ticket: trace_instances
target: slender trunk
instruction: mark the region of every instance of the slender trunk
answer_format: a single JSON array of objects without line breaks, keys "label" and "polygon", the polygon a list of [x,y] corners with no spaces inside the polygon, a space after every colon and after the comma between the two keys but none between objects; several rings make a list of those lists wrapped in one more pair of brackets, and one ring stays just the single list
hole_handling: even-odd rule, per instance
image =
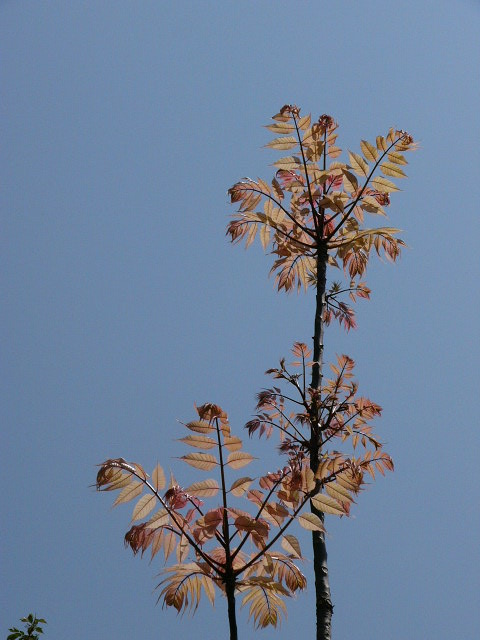
[{"label": "slender trunk", "polygon": [[225,585],[228,607],[228,616],[230,635],[230,640],[238,640],[237,625],[236,621],[235,600],[235,579],[227,579]]},{"label": "slender trunk", "polygon": [[[320,413],[321,391],[323,371],[323,343],[324,323],[323,319],[325,302],[326,285],[327,249],[325,244],[321,243],[318,248],[317,259],[317,283],[314,334],[313,364],[311,388],[320,391],[317,400],[313,403],[312,412],[310,466],[314,474],[318,468],[321,449]],[[329,584],[326,546],[324,533],[315,531],[312,535],[316,601],[316,640],[331,640],[331,621],[333,610]],[[324,514],[311,505],[311,511],[324,522]]]},{"label": "slender trunk", "polygon": [[227,495],[224,468],[223,450],[221,440],[218,418],[215,422],[217,437],[220,467],[222,492],[223,510],[223,526],[222,528],[226,561],[224,581],[228,607],[228,617],[230,633],[230,640],[238,640],[235,604],[235,588],[236,580],[234,572],[230,546],[230,540],[227,509]]}]

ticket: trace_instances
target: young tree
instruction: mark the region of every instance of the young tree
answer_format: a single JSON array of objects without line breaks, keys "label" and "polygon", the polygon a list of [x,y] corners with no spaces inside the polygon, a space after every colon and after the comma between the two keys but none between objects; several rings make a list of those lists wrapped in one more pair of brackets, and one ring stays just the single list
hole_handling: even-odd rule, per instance
[{"label": "young tree", "polygon": [[[235,600],[238,593],[243,595],[242,605],[247,605],[256,627],[276,626],[286,609],[282,599],[306,587],[306,579],[293,561],[302,558],[298,539],[284,532],[295,519],[309,529],[316,528],[309,515],[299,515],[315,488],[313,474],[303,458],[293,450],[289,453],[288,464],[276,473],[269,473],[258,479],[259,488],[250,489],[255,480],[247,475],[227,483],[228,469],[237,470],[251,463],[254,457],[242,450],[242,440],[232,435],[227,415],[218,405],[207,404],[197,408],[198,419],[184,425],[191,433],[180,440],[197,451],[182,456],[182,461],[201,471],[216,471],[217,477],[196,482],[185,488],[179,485],[172,475],[166,493],[161,493],[167,484],[162,466],[156,465],[150,481],[142,466],[122,459],[110,459],[100,465],[96,485],[102,491],[121,490],[114,504],[118,505],[139,497],[133,511],[132,522],[143,520],[142,524],[134,524],[125,536],[125,545],[141,555],[150,548],[152,560],[161,549],[166,563],[172,555],[178,562],[164,570],[164,577],[160,584],[159,600],[179,611],[198,608],[202,589],[213,606],[216,586],[226,595],[231,640],[238,638]],[[202,499],[213,498],[221,493],[221,504],[205,511]],[[249,505],[240,509],[237,505],[241,498],[248,500]],[[279,540],[284,551],[272,549]],[[160,508],[150,516],[155,507]]]},{"label": "young tree", "polygon": [[[347,293],[353,303],[358,298],[369,298],[370,291],[362,279],[372,251],[395,262],[404,243],[397,237],[398,229],[387,227],[365,227],[364,215],[385,216],[385,207],[390,204],[390,194],[399,188],[388,178],[404,178],[405,174],[402,168],[407,162],[403,154],[416,146],[411,136],[404,131],[390,129],[386,136],[377,136],[375,144],[361,140],[361,154],[348,152],[349,163],[336,161],[342,151],[337,145],[337,124],[331,116],[323,115],[313,125],[310,115],[301,117],[298,106],[285,105],[267,128],[277,135],[267,146],[275,150],[293,150],[293,154],[275,161],[276,173],[271,183],[247,178],[235,184],[229,191],[231,201],[240,208],[226,229],[233,243],[244,239],[247,247],[253,242],[258,231],[263,248],[275,256],[271,272],[275,273],[278,290],[315,289],[313,360],[308,364],[306,347],[295,348],[301,359],[302,375],[291,374],[282,359],[279,368],[268,372],[292,386],[297,398],[287,397],[277,386],[258,395],[258,415],[246,425],[250,433],[257,431],[269,435],[275,427],[282,436],[281,449],[291,456],[293,452],[306,458],[315,479],[311,502],[311,513],[323,525],[312,532],[316,601],[317,640],[330,640],[332,609],[323,521],[325,513],[348,513],[348,506],[362,486],[364,473],[374,476],[376,470],[393,469],[393,463],[371,432],[368,421],[380,413],[382,408],[365,398],[357,397],[357,384],[351,381],[353,360],[343,355],[333,367],[334,379],[324,382],[323,352],[325,327],[335,318],[348,330],[356,326],[354,310],[341,298]],[[329,265],[345,273],[347,282],[333,281],[327,290],[327,269]],[[333,442],[339,440],[352,446],[350,455],[330,449]],[[309,368],[311,376],[308,388],[304,378]],[[294,412],[287,412],[286,403],[294,404]],[[365,448],[362,454],[357,453],[357,446]],[[255,210],[263,200],[263,211]],[[373,444],[373,452],[366,448]]]}]

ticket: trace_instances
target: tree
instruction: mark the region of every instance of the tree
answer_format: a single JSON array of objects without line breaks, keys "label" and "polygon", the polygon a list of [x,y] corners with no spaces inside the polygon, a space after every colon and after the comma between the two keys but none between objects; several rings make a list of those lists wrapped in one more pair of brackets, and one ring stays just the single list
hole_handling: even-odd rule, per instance
[{"label": "tree", "polygon": [[[385,176],[403,178],[404,152],[416,147],[408,133],[391,129],[385,137],[377,136],[376,145],[361,141],[362,155],[349,152],[349,163],[327,162],[342,153],[336,145],[337,123],[325,114],[312,124],[310,116],[301,117],[297,106],[286,105],[274,117],[269,129],[279,136],[266,146],[279,150],[296,149],[295,153],[274,163],[277,169],[271,184],[246,178],[229,189],[230,198],[240,208],[226,229],[232,241],[252,243],[258,231],[263,248],[276,256],[272,269],[279,290],[316,289],[313,352],[302,341],[293,344],[294,361],[287,365],[285,359],[267,372],[282,385],[262,390],[257,397],[257,413],[246,425],[249,435],[256,433],[270,437],[275,430],[280,434],[280,451],[288,457],[285,465],[275,473],[266,473],[258,478],[242,477],[227,483],[227,472],[248,465],[254,457],[242,450],[242,441],[231,432],[227,414],[214,403],[197,407],[198,419],[184,425],[191,433],[181,440],[198,451],[182,456],[182,460],[200,471],[216,471],[217,477],[181,486],[172,475],[168,484],[160,464],[153,471],[151,481],[141,465],[118,458],[101,463],[95,486],[101,491],[120,490],[115,505],[139,498],[133,510],[132,525],[124,540],[135,554],[150,549],[152,558],[162,549],[166,563],[175,553],[176,563],[165,569],[158,599],[180,611],[198,608],[202,589],[213,605],[216,586],[226,597],[231,640],[237,639],[236,596],[241,593],[257,627],[276,625],[286,609],[283,599],[304,588],[307,582],[295,562],[302,558],[299,540],[287,530],[295,521],[312,533],[316,597],[317,639],[330,640],[332,608],[329,584],[324,522],[325,514],[347,516],[356,496],[363,488],[365,476],[393,469],[393,462],[372,430],[371,421],[381,413],[381,407],[358,393],[358,385],[353,379],[354,360],[343,354],[330,367],[333,375],[327,379],[323,366],[324,329],[334,318],[348,330],[356,326],[354,310],[341,298],[347,294],[352,302],[371,294],[362,278],[372,251],[395,262],[404,243],[397,236],[399,230],[388,227],[364,227],[364,213],[384,216],[390,193],[399,189]],[[344,270],[348,282],[333,281],[327,291],[327,265]],[[221,501],[206,511],[201,498],[214,498],[220,493]],[[248,508],[237,507],[240,498],[247,500]],[[282,552],[272,548],[280,540]],[[263,211],[255,210],[263,200]]]},{"label": "tree", "polygon": [[[307,458],[316,483],[310,502],[311,512],[323,525],[312,532],[316,598],[317,640],[329,640],[331,636],[332,605],[328,575],[327,556],[323,526],[325,513],[348,513],[348,507],[362,486],[365,472],[374,477],[376,471],[393,470],[393,463],[371,431],[368,421],[380,414],[381,408],[370,400],[357,396],[357,384],[351,381],[354,361],[343,355],[332,368],[335,378],[324,383],[324,327],[335,319],[348,330],[356,326],[354,310],[342,298],[346,293],[354,303],[357,298],[369,298],[370,291],[362,279],[372,251],[395,262],[404,243],[397,236],[399,230],[391,227],[365,227],[365,214],[385,216],[385,207],[390,204],[390,194],[399,190],[390,179],[406,177],[402,167],[407,164],[404,153],[417,147],[409,133],[391,128],[386,136],[377,136],[375,144],[361,140],[361,154],[349,152],[349,163],[336,161],[342,150],[336,146],[338,125],[331,116],[323,115],[313,125],[310,115],[301,117],[298,106],[285,105],[267,128],[277,136],[266,146],[275,150],[294,150],[293,154],[275,161],[276,173],[271,183],[248,178],[236,183],[229,191],[231,201],[240,207],[228,226],[227,233],[234,243],[243,240],[248,247],[258,233],[263,249],[269,249],[275,258],[271,271],[275,273],[278,290],[315,289],[313,360],[308,364],[306,348],[296,349],[301,358],[302,374],[291,374],[281,360],[280,367],[268,372],[292,386],[298,397],[289,399],[278,387],[261,392],[258,397],[258,415],[246,425],[250,433],[257,431],[268,436],[276,429],[282,437],[281,449],[289,455],[294,451]],[[347,282],[333,281],[327,291],[327,266],[343,270]],[[329,449],[334,441],[351,444],[351,455]],[[308,366],[311,370],[310,386],[304,382]],[[285,403],[293,404],[295,409],[289,414]],[[263,211],[255,210],[263,200]]]},{"label": "tree", "polygon": [[[216,471],[217,478],[202,480],[184,488],[171,476],[166,493],[161,493],[167,484],[163,468],[157,464],[150,481],[142,466],[122,459],[109,459],[100,465],[96,485],[102,491],[121,490],[114,504],[118,505],[139,497],[133,510],[132,521],[145,520],[140,524],[134,524],[125,536],[125,545],[141,555],[150,548],[152,560],[161,549],[166,563],[174,552],[177,563],[165,569],[158,599],[180,611],[197,609],[202,589],[213,606],[216,586],[226,595],[231,640],[237,640],[236,594],[243,594],[242,605],[247,605],[256,627],[276,626],[286,609],[282,597],[288,597],[307,586],[305,578],[294,561],[302,558],[298,539],[284,532],[296,518],[309,530],[317,526],[311,517],[299,515],[312,494],[315,484],[310,467],[292,451],[287,466],[275,473],[268,473],[258,479],[258,488],[250,488],[255,480],[244,475],[227,484],[228,469],[237,470],[251,463],[254,457],[242,450],[242,440],[232,435],[227,414],[217,405],[207,404],[197,408],[198,419],[184,425],[191,433],[180,440],[197,451],[182,456],[183,461],[201,471]],[[203,499],[216,497],[220,492],[222,504],[203,510]],[[241,497],[250,503],[241,509],[237,505]],[[277,540],[281,542],[282,551],[272,549]],[[146,520],[158,505],[158,510]]]},{"label": "tree", "polygon": [[25,623],[25,631],[20,630],[15,627],[9,629],[10,633],[7,638],[7,640],[39,640],[39,634],[43,634],[43,629],[39,624],[46,624],[46,621],[42,618],[38,618],[34,615],[30,613],[27,617],[21,618],[20,620]]}]

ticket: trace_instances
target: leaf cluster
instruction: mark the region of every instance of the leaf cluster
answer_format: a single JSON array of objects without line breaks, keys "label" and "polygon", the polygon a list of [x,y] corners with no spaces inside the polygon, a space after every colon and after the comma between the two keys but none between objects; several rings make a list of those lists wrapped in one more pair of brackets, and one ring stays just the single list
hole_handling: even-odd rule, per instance
[{"label": "leaf cluster", "polygon": [[[330,365],[332,376],[325,381],[320,389],[314,389],[306,384],[313,364],[309,359],[312,354],[304,343],[295,343],[292,350],[295,359],[288,368],[283,358],[278,366],[266,372],[282,382],[290,392],[284,391],[278,386],[262,390],[257,396],[257,414],[245,425],[250,435],[257,434],[269,438],[275,430],[280,436],[280,450],[288,456],[289,464],[303,464],[306,460],[315,471],[314,475],[316,486],[311,498],[312,504],[317,510],[334,515],[348,515],[355,495],[363,488],[366,474],[374,478],[377,471],[384,475],[385,470],[393,470],[393,462],[373,432],[371,421],[381,414],[381,406],[358,394],[358,383],[353,379],[354,361],[346,355],[339,356],[336,363]],[[338,451],[340,444],[343,452]]]},{"label": "leaf cluster", "polygon": [[7,640],[39,640],[39,634],[43,634],[43,628],[39,625],[43,624],[47,624],[45,619],[36,617],[36,615],[30,613],[28,616],[21,618],[20,621],[25,623],[25,630],[21,630],[15,627],[9,629],[10,633],[7,637]]},{"label": "leaf cluster", "polygon": [[[231,201],[239,206],[226,230],[233,243],[243,240],[248,248],[258,234],[264,250],[269,250],[275,257],[271,272],[276,274],[277,289],[288,291],[315,286],[317,278],[317,259],[327,252],[329,265],[342,269],[352,282],[363,276],[372,250],[394,262],[405,243],[397,237],[398,229],[385,226],[365,227],[365,215],[386,216],[385,209],[390,203],[390,194],[399,190],[392,180],[406,177],[403,168],[407,163],[404,153],[415,149],[416,145],[409,133],[391,128],[385,136],[377,136],[375,144],[362,140],[360,144],[361,153],[348,152],[348,162],[338,161],[342,150],[337,146],[338,126],[332,117],[324,114],[314,123],[309,115],[301,117],[299,107],[286,105],[273,118],[274,123],[266,126],[277,136],[266,147],[279,151],[289,150],[293,153],[274,162],[276,173],[270,183],[260,179],[245,178],[232,186],[228,191]],[[353,310],[343,307],[332,309],[327,319],[336,318],[349,329],[354,325]],[[362,285],[351,282],[348,291]]]},{"label": "leaf cluster", "polygon": [[[184,487],[171,475],[168,483],[162,466],[157,464],[150,477],[140,465],[120,458],[106,460],[98,470],[96,486],[101,491],[119,491],[114,506],[137,499],[132,514],[132,525],[125,536],[125,543],[135,554],[150,551],[151,559],[162,552],[165,563],[174,558],[174,565],[165,568],[159,587],[159,601],[180,611],[196,610],[202,593],[214,604],[216,587],[225,593],[226,583],[233,580],[236,592],[243,596],[242,604],[247,606],[256,626],[276,625],[285,611],[283,599],[306,587],[306,580],[295,562],[302,558],[300,543],[296,537],[285,532],[295,519],[307,530],[324,530],[319,517],[299,513],[315,492],[317,484],[307,463],[300,456],[291,456],[287,465],[276,473],[269,473],[257,479],[245,475],[228,480],[226,476],[250,464],[254,457],[242,449],[242,440],[232,434],[227,415],[218,405],[207,404],[197,408],[198,418],[184,425],[188,434],[180,440],[193,451],[182,456],[181,461],[202,472],[214,472],[214,477],[200,480]],[[204,502],[217,498],[216,504],[207,508]],[[282,550],[272,548],[279,541]]]}]

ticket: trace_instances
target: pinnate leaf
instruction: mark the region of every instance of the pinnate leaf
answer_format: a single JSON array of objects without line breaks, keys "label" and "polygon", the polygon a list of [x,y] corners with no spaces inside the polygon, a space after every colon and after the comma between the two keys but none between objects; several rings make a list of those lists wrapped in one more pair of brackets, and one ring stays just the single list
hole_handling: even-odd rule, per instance
[{"label": "pinnate leaf", "polygon": [[217,445],[216,441],[210,437],[198,434],[193,435],[189,435],[179,440],[190,446],[203,449],[210,449]]},{"label": "pinnate leaf", "polygon": [[376,147],[374,146],[370,143],[368,141],[362,140],[360,144],[363,153],[366,159],[369,161],[375,162],[377,158],[378,154]]},{"label": "pinnate leaf", "polygon": [[345,515],[346,511],[341,504],[331,497],[323,494],[318,494],[311,498],[312,503],[316,509],[324,513],[332,515]]},{"label": "pinnate leaf", "polygon": [[155,489],[160,490],[164,488],[166,483],[165,475],[162,467],[158,463],[157,465],[152,473],[152,482]]},{"label": "pinnate leaf", "polygon": [[250,485],[253,481],[253,479],[249,477],[243,477],[234,481],[231,486],[229,491],[235,496],[239,497],[245,493],[248,489]]},{"label": "pinnate leaf", "polygon": [[403,178],[407,177],[403,170],[396,164],[391,162],[385,162],[380,165],[381,170],[384,175],[393,177],[398,178]]},{"label": "pinnate leaf", "polygon": [[203,434],[209,433],[214,431],[214,426],[203,420],[195,420],[197,421],[192,421],[186,424],[185,426],[192,431]]},{"label": "pinnate leaf", "polygon": [[283,536],[281,544],[282,548],[289,554],[299,559],[303,558],[302,557],[300,544],[297,538],[291,534],[287,534]]},{"label": "pinnate leaf", "polygon": [[294,137],[288,136],[277,138],[271,141],[265,146],[271,148],[278,150],[287,150],[292,148],[296,146],[298,142]]},{"label": "pinnate leaf", "polygon": [[218,464],[217,460],[214,456],[210,454],[198,453],[191,453],[179,458],[183,460],[192,467],[207,471],[212,469]]},{"label": "pinnate leaf", "polygon": [[132,516],[132,521],[140,520],[144,518],[152,511],[155,506],[156,502],[156,496],[152,494],[146,494],[140,498],[134,508]]},{"label": "pinnate leaf", "polygon": [[208,479],[206,480],[194,483],[188,487],[185,491],[189,494],[199,497],[212,497],[216,495],[219,489],[219,486],[216,480],[212,479]]},{"label": "pinnate leaf", "polygon": [[312,513],[305,513],[298,516],[298,521],[300,525],[304,528],[308,530],[315,531],[323,531],[324,533],[325,529],[321,520],[319,517]]},{"label": "pinnate leaf", "polygon": [[224,439],[224,444],[226,448],[230,451],[236,451],[240,449],[241,449],[242,444],[242,440],[240,438],[233,436],[226,436]]},{"label": "pinnate leaf", "polygon": [[116,506],[120,504],[125,503],[137,497],[142,492],[143,488],[143,483],[139,481],[137,482],[133,482],[126,486],[121,492],[116,499],[113,506]]},{"label": "pinnate leaf", "polygon": [[167,524],[168,524],[169,520],[169,515],[166,509],[161,509],[155,513],[150,519],[147,524],[149,529],[156,529],[162,527]]},{"label": "pinnate leaf", "polygon": [[376,176],[371,183],[372,187],[376,189],[379,193],[389,193],[399,191],[399,188],[392,182],[385,178],[381,176]]},{"label": "pinnate leaf", "polygon": [[229,455],[227,461],[227,465],[234,469],[239,469],[247,465],[253,461],[254,457],[246,452],[242,451],[235,451]]},{"label": "pinnate leaf", "polygon": [[369,167],[367,163],[363,157],[358,154],[352,153],[354,152],[349,152],[349,158],[351,166],[354,172],[358,175],[362,176],[367,177],[369,173]]}]

